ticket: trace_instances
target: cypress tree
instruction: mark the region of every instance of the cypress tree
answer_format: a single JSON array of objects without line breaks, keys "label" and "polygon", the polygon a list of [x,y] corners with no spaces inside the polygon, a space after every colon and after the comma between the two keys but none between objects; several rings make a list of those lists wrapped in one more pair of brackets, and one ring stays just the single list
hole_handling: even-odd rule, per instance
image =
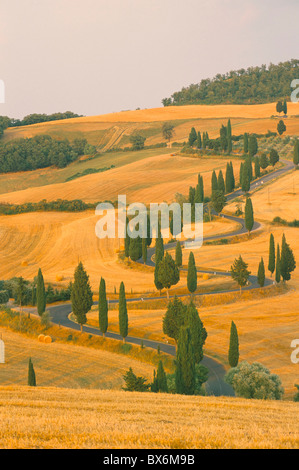
[{"label": "cypress tree", "polygon": [[77,321],[81,327],[81,333],[83,330],[83,326],[87,320],[86,313],[90,310],[93,303],[92,297],[92,293],[89,281],[89,277],[84,269],[82,262],[80,262],[77,267],[75,271],[74,278],[74,282],[72,286],[71,296],[72,310],[75,316]]},{"label": "cypress tree", "polygon": [[142,240],[139,235],[135,238],[131,238],[130,243],[129,252],[130,258],[132,261],[136,261],[139,260],[142,255]]},{"label": "cypress tree", "polygon": [[260,166],[260,162],[258,157],[256,155],[255,159],[254,164],[255,162],[255,177],[256,179],[260,177],[261,175]]},{"label": "cypress tree", "polygon": [[239,180],[239,182],[241,189],[242,187],[243,170],[244,171],[243,169],[244,165],[242,161],[240,165]]},{"label": "cypress tree", "polygon": [[291,279],[291,272],[296,268],[296,264],[293,252],[286,240],[285,234],[283,234],[282,241],[281,249],[280,268],[281,276],[283,280],[283,282],[287,281]]},{"label": "cypress tree", "polygon": [[248,152],[250,157],[254,157],[255,156],[258,150],[258,145],[256,136],[251,135],[249,138],[248,145]]},{"label": "cypress tree", "polygon": [[242,174],[241,179],[242,183],[241,184],[241,188],[243,192],[248,192],[250,189],[250,180],[251,182],[250,171],[249,161],[247,158],[246,160],[242,166]]},{"label": "cypress tree", "polygon": [[220,170],[218,176],[217,184],[218,186],[218,190],[223,192],[224,195],[225,193],[225,184],[223,176],[222,170]]},{"label": "cypress tree", "polygon": [[177,241],[175,255],[175,261],[177,266],[180,267],[182,266],[182,250],[181,245],[179,241]]},{"label": "cypress tree", "polygon": [[39,315],[42,316],[42,315],[45,311],[46,307],[46,293],[45,288],[44,281],[41,269],[39,268],[38,272],[37,281],[36,295],[37,305],[37,310]]},{"label": "cypress tree", "polygon": [[156,238],[155,253],[155,262],[154,281],[155,287],[160,291],[160,295],[163,287],[162,283],[159,280],[159,267],[160,263],[163,258],[164,254],[164,247],[163,240],[160,229],[159,230],[158,237]]},{"label": "cypress tree", "polygon": [[218,190],[218,182],[215,170],[214,170],[212,174],[212,175],[211,183],[212,193]]},{"label": "cypress tree", "polygon": [[125,291],[125,287],[123,282],[121,282],[119,292],[119,332],[123,339],[124,343],[126,338],[128,334],[128,317],[126,300]]},{"label": "cypress tree", "polygon": [[293,162],[296,166],[298,169],[299,161],[299,141],[297,138],[294,145],[293,156]]},{"label": "cypress tree", "polygon": [[231,167],[230,163],[227,163],[226,167],[225,182],[225,192],[227,193],[231,193],[233,190],[232,175],[231,171]]},{"label": "cypress tree", "polygon": [[106,287],[105,280],[101,277],[99,289],[99,301],[98,305],[99,313],[99,326],[104,338],[108,327],[108,306],[106,294]]},{"label": "cypress tree", "polygon": [[170,255],[167,251],[163,259],[159,262],[158,277],[158,281],[162,284],[162,288],[166,288],[167,292],[167,298],[169,298],[169,289],[172,285],[176,285],[179,281],[180,277],[179,270],[175,262]]},{"label": "cypress tree", "polygon": [[180,329],[185,323],[186,312],[187,308],[177,296],[174,296],[174,299],[169,302],[167,308],[166,312],[163,318],[163,333],[176,341],[177,344],[178,340]]},{"label": "cypress tree", "polygon": [[144,264],[146,264],[147,258],[147,238],[142,238],[142,257]]},{"label": "cypress tree", "polygon": [[286,116],[287,114],[287,104],[286,100],[284,100],[282,108],[282,112],[283,111]]},{"label": "cypress tree", "polygon": [[200,363],[203,358],[203,347],[205,343],[207,337],[207,333],[200,318],[197,309],[191,301],[187,309],[187,315],[186,325],[189,328],[194,355],[194,359],[196,364]]},{"label": "cypress tree", "polygon": [[233,279],[237,282],[240,288],[240,293],[242,289],[242,287],[246,286],[250,273],[251,272],[247,270],[248,266],[248,265],[242,258],[240,254],[239,258],[236,258],[232,266],[230,271]]},{"label": "cypress tree", "polygon": [[248,231],[248,235],[250,236],[250,233],[254,225],[254,216],[252,202],[250,198],[248,198],[246,199],[245,210],[245,225]]},{"label": "cypress tree", "polygon": [[190,132],[188,141],[190,146],[192,147],[197,140],[197,135],[196,131],[194,127],[192,127]]},{"label": "cypress tree", "polygon": [[271,232],[270,236],[269,245],[269,254],[268,269],[270,272],[272,277],[275,269],[275,243],[273,234]]},{"label": "cypress tree", "polygon": [[232,160],[230,163],[231,170],[231,174],[232,188],[232,192],[235,188],[235,179],[233,165]]},{"label": "cypress tree", "polygon": [[164,370],[162,361],[160,359],[158,366],[156,378],[157,390],[157,392],[168,393],[167,378]]},{"label": "cypress tree", "polygon": [[220,129],[220,141],[221,149],[224,151],[226,151],[228,147],[227,134],[227,129],[223,124]]},{"label": "cypress tree", "polygon": [[191,185],[189,188],[189,193],[188,202],[192,205],[194,204],[195,194],[195,187],[194,189]]},{"label": "cypress tree", "polygon": [[281,280],[280,262],[280,247],[278,243],[277,246],[276,263],[275,280],[277,284],[279,284]]},{"label": "cypress tree", "polygon": [[239,342],[237,329],[235,324],[232,320],[231,324],[230,335],[230,339],[228,357],[229,363],[231,367],[235,367],[238,365],[239,359]]},{"label": "cypress tree", "polygon": [[191,296],[192,298],[192,294],[196,291],[197,287],[197,273],[194,256],[193,252],[191,251],[189,255],[188,266],[187,282],[187,286]]},{"label": "cypress tree", "polygon": [[179,394],[193,395],[195,391],[196,380],[195,379],[195,361],[190,332],[189,328],[183,326],[180,330],[177,349],[176,362],[175,382],[176,386],[176,392]]},{"label": "cypress tree", "polygon": [[231,122],[229,118],[227,126],[227,149],[228,153],[231,153],[232,151],[232,135]]},{"label": "cypress tree", "polygon": [[202,146],[203,150],[205,150],[207,145],[207,137],[206,132],[203,132],[202,142]]},{"label": "cypress tree", "polygon": [[246,155],[248,152],[248,134],[246,133],[245,132],[243,140],[244,144],[244,148],[243,150]]},{"label": "cypress tree", "polygon": [[126,220],[126,224],[125,241],[125,255],[128,259],[130,255],[130,237],[128,233],[128,230],[129,220],[127,216]]},{"label": "cypress tree", "polygon": [[202,146],[202,142],[201,135],[200,131],[198,131],[197,136],[197,143],[196,145],[199,150]]},{"label": "cypress tree", "polygon": [[30,357],[29,359],[28,376],[28,385],[31,386],[36,386],[36,377],[33,365]]},{"label": "cypress tree", "polygon": [[258,282],[260,286],[260,287],[264,287],[265,281],[265,268],[263,258],[261,258],[261,260],[259,264],[258,271]]}]

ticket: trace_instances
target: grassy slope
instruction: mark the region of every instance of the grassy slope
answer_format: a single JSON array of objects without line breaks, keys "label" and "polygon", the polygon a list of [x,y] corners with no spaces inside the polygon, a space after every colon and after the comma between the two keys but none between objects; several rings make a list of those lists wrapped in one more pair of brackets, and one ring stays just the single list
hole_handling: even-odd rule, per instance
[{"label": "grassy slope", "polygon": [[271,402],[223,398],[214,398],[121,392],[19,387],[0,387],[0,448],[9,448],[157,448],[175,449],[210,448],[299,448],[298,404],[293,403]]}]

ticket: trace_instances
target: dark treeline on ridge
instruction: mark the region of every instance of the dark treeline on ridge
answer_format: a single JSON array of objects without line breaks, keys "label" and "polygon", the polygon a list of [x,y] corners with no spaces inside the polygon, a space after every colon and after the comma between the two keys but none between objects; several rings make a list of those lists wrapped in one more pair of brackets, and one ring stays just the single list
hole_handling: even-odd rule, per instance
[{"label": "dark treeline on ridge", "polygon": [[0,125],[2,122],[5,126],[5,128],[10,127],[14,127],[25,126],[33,124],[46,122],[74,118],[81,117],[83,116],[74,113],[70,111],[54,113],[49,115],[45,114],[37,114],[37,113],[26,115],[22,120],[18,119],[10,118],[6,116],[0,116]]},{"label": "dark treeline on ridge", "polygon": [[172,94],[170,98],[164,98],[161,103],[165,106],[200,104],[252,104],[273,102],[279,99],[287,99],[290,95],[292,90],[290,85],[293,79],[297,79],[299,75],[299,60],[293,59],[289,61],[282,62],[277,65],[271,64],[268,67],[265,65],[232,71],[225,74],[218,74],[212,79],[203,79],[200,83],[194,84],[183,88],[179,91]]}]

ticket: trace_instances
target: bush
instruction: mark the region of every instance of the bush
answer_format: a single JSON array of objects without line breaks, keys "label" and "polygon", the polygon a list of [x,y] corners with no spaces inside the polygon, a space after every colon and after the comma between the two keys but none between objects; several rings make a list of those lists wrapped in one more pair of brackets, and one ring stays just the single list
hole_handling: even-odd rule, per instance
[{"label": "bush", "polygon": [[295,394],[294,399],[295,402],[299,402],[299,385],[297,384],[295,384],[296,389],[297,387],[298,392]]},{"label": "bush", "polygon": [[0,304],[3,304],[8,302],[9,300],[9,292],[6,290],[1,290],[0,293]]},{"label": "bush", "polygon": [[259,363],[254,363],[250,364],[245,361],[243,361],[236,367],[230,369],[225,377],[225,381],[232,386],[237,396],[245,398],[258,399],[280,400],[282,398],[284,391],[282,387],[280,378],[275,374],[271,374],[269,370],[266,367]]},{"label": "bush", "polygon": [[132,368],[129,368],[129,369],[123,377],[124,381],[125,381],[126,387],[123,387],[123,390],[128,391],[144,392],[149,390],[150,386],[150,384],[146,384],[147,380],[143,377],[137,377],[133,372]]}]

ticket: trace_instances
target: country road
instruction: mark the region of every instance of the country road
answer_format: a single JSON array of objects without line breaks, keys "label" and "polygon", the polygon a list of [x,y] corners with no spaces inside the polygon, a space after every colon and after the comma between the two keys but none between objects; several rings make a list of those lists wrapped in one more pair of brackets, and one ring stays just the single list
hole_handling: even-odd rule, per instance
[{"label": "country road", "polygon": [[[225,369],[222,364],[208,356],[204,356],[202,364],[208,367],[210,373],[206,387],[208,395],[221,396],[234,396],[234,390],[224,381]],[[71,303],[53,306],[47,308],[50,312],[52,322],[61,326],[76,330],[80,330],[80,326],[68,318],[72,310]],[[253,182],[251,186],[251,190],[257,189],[266,183],[270,182],[291,170],[294,166],[292,162],[286,160],[282,160],[285,166]],[[142,340],[144,346],[155,349],[159,346],[161,351],[175,356],[175,347],[166,343],[128,336],[126,342],[132,344],[140,345]],[[229,234],[204,237],[204,241],[209,241],[241,235],[247,233],[245,225],[244,219],[232,216],[222,215],[225,218],[239,223],[241,228]],[[251,290],[259,287],[256,276],[250,274],[249,283],[243,290]],[[224,276],[230,276],[230,272],[216,271],[212,269],[210,270],[198,270],[199,273],[209,273]],[[83,326],[83,331],[95,335],[101,335],[99,329],[87,326]],[[153,256],[155,249],[151,247],[148,251],[148,260],[146,264],[154,267]],[[234,193],[227,195],[227,201],[230,201],[244,194],[241,190],[234,191]],[[218,293],[236,292],[239,289],[233,289],[201,294],[193,294],[197,296],[204,295],[212,295]],[[118,333],[107,332],[105,337],[121,340],[123,339]],[[127,299],[127,303],[139,301],[146,298],[145,294],[143,297],[139,297]],[[261,228],[261,224],[255,221],[253,232]],[[174,247],[176,242],[164,245],[166,250]],[[165,296],[157,296],[149,298],[152,300],[165,299]],[[265,287],[270,285],[274,282],[269,279],[265,279]],[[110,303],[116,304],[119,300],[110,300]],[[32,313],[36,313],[36,309],[29,309]],[[186,294],[182,294],[177,297],[186,297]]]}]

